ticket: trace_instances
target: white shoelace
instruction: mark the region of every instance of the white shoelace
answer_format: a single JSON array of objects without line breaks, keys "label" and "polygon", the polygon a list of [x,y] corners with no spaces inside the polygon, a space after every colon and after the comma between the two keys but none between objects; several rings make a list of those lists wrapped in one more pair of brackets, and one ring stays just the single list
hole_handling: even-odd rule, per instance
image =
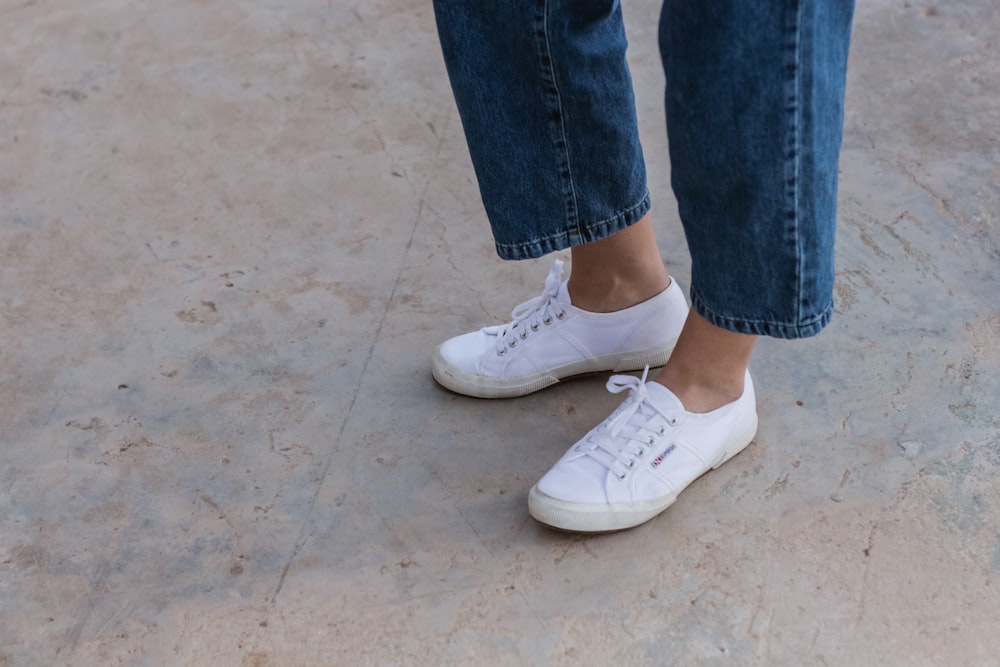
[{"label": "white shoelace", "polygon": [[563,261],[556,259],[546,279],[544,291],[541,295],[519,305],[511,312],[512,321],[497,328],[496,354],[502,356],[510,349],[515,348],[519,340],[525,340],[531,332],[537,332],[541,326],[551,325],[553,318],[561,320],[567,313],[557,302],[562,281]]},{"label": "white shoelace", "polygon": [[[588,455],[616,474],[620,479],[624,479],[628,470],[647,454],[657,438],[665,434],[667,426],[675,426],[679,420],[677,414],[670,414],[659,409],[650,399],[646,385],[649,369],[647,365],[640,379],[630,375],[613,375],[606,384],[609,392],[617,394],[629,389],[630,395],[620,407],[618,413],[593,436],[583,443]],[[665,423],[653,419],[657,415],[663,416]]]}]

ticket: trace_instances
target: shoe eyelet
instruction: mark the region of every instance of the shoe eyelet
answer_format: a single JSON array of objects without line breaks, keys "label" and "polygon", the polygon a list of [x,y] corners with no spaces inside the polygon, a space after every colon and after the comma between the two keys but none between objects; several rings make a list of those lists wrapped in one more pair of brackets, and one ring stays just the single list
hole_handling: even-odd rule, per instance
[{"label": "shoe eyelet", "polygon": [[649,436],[647,439],[646,444],[651,446],[652,445],[654,444],[654,438],[653,436]]},{"label": "shoe eyelet", "polygon": [[636,462],[634,459],[630,459],[628,464],[628,468],[633,468]]},{"label": "shoe eyelet", "polygon": [[504,356],[507,352],[507,348],[505,347],[496,351],[497,356]]},{"label": "shoe eyelet", "polygon": [[566,315],[565,311],[560,311],[560,312],[556,314],[556,319],[560,320],[564,319]]},{"label": "shoe eyelet", "polygon": [[664,435],[666,429],[662,424],[658,431],[658,435]]},{"label": "shoe eyelet", "polygon": [[543,324],[548,325],[550,325],[552,322],[552,316],[551,318],[550,316],[543,319]]},{"label": "shoe eyelet", "polygon": [[527,331],[522,331],[520,334],[520,336],[521,340],[525,340],[527,337]]},{"label": "shoe eyelet", "polygon": [[533,332],[537,332],[539,330],[539,326],[537,323],[533,323],[530,327]]},{"label": "shoe eyelet", "polygon": [[627,473],[623,473],[620,475],[616,475],[616,476],[619,481],[623,481],[626,479],[627,475]]},{"label": "shoe eyelet", "polygon": [[515,340],[511,340],[510,342],[509,340],[508,347],[511,348],[515,348],[517,344],[517,341]]},{"label": "shoe eyelet", "polygon": [[637,453],[637,457],[640,458],[641,458],[644,456],[645,450],[644,448],[640,448]]}]

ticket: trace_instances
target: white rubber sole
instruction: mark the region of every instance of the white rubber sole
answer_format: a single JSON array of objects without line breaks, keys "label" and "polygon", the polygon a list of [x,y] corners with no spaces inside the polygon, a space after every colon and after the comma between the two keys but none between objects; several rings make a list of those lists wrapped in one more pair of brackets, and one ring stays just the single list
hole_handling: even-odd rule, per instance
[{"label": "white rubber sole", "polygon": [[598,533],[624,530],[643,524],[661,513],[674,503],[681,492],[702,475],[721,466],[746,448],[752,441],[756,433],[758,421],[755,414],[752,425],[731,441],[712,464],[671,495],[648,500],[610,505],[605,504],[574,503],[556,499],[541,492],[536,485],[531,488],[528,499],[529,512],[532,517],[541,523],[558,530],[577,533]]},{"label": "white rubber sole", "polygon": [[447,362],[440,353],[440,347],[435,350],[432,360],[432,373],[435,380],[444,387],[456,393],[479,398],[513,398],[527,395],[575,376],[603,372],[626,372],[643,370],[647,365],[652,368],[663,366],[669,358],[676,340],[667,346],[591,357],[533,374],[508,378],[497,378],[477,375],[462,370]]}]

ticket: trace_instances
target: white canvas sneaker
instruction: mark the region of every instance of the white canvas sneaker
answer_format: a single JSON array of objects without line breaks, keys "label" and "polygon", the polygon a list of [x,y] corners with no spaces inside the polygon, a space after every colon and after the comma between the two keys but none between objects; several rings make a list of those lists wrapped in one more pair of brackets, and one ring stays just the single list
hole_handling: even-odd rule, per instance
[{"label": "white canvas sneaker", "polygon": [[755,436],[757,425],[754,388],[748,371],[742,398],[712,412],[701,414],[687,412],[677,397],[665,387],[655,382],[646,382],[647,368],[641,379],[625,375],[613,376],[608,383],[609,391],[616,393],[629,389],[630,395],[615,412],[571,448],[529,492],[529,512],[537,520],[554,528],[577,532],[603,532],[630,528],[650,520],[671,505],[683,489],[708,470],[717,468],[744,449]]},{"label": "white canvas sneaker", "polygon": [[678,338],[688,313],[688,306],[682,291],[672,279],[669,287],[659,294],[635,306],[611,313],[594,313],[572,306],[566,283],[562,278],[563,261],[556,260],[546,280],[543,294],[518,306],[512,313],[512,321],[503,325],[489,327],[449,339],[436,349],[432,362],[433,376],[443,386],[458,393],[481,398],[502,398],[526,395],[575,375],[595,372],[639,370],[646,366],[656,367],[665,364]]}]

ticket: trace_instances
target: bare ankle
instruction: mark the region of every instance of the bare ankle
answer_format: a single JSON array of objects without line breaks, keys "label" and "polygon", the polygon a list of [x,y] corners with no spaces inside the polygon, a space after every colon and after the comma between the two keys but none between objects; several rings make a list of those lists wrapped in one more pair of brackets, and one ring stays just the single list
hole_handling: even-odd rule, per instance
[{"label": "bare ankle", "polygon": [[670,280],[660,256],[649,214],[637,222],[603,239],[572,248],[572,271],[568,286],[571,300],[575,306],[594,312],[612,312],[632,306],[654,297],[669,286]]},{"label": "bare ankle", "polygon": [[667,373],[665,368],[654,380],[671,390],[678,398],[688,412],[697,413],[707,413],[739,400],[744,390],[744,373],[740,373],[738,381],[731,379],[709,383],[705,382],[700,378]]},{"label": "bare ankle", "polygon": [[575,273],[571,275],[567,286],[572,304],[577,307],[590,312],[616,312],[643,302],[659,294],[669,287],[671,282],[664,269],[663,276],[652,276],[636,279],[612,275],[605,275],[598,281],[573,280]]},{"label": "bare ankle", "polygon": [[677,396],[688,412],[703,413],[712,411],[737,400],[743,395],[746,371],[757,337],[725,330],[710,323],[692,308],[670,359],[655,380],[669,389]]}]

